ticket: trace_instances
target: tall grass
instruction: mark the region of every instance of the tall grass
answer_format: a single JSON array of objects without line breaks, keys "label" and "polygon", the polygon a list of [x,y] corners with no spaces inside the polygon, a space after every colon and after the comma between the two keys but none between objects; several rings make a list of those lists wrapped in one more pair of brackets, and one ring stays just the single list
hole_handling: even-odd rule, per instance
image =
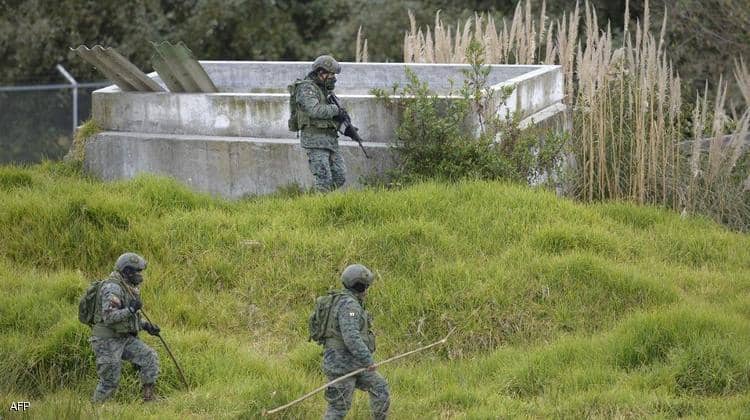
[{"label": "tall grass", "polygon": [[[750,162],[748,158],[748,144],[750,140],[750,107],[735,121],[736,127],[731,135],[723,135],[728,118],[723,111],[726,99],[727,84],[720,81],[712,110],[708,99],[708,87],[702,96],[698,93],[693,111],[693,139],[686,165],[689,180],[686,185],[681,185],[685,210],[695,213],[711,214],[715,219],[727,225],[748,228],[747,216],[750,211],[750,199],[747,194],[750,189]],[[736,65],[735,75],[743,93],[750,104],[750,75],[744,67],[744,62],[740,61]],[[710,119],[707,115],[714,115]]]},{"label": "tall grass", "polygon": [[[438,12],[432,27],[418,28],[414,15],[409,13],[410,27],[404,38],[404,62],[448,63],[465,62],[466,51],[471,40],[480,42],[486,54],[486,63],[531,64],[560,64],[565,75],[565,100],[574,110],[572,151],[576,164],[572,179],[574,196],[587,201],[614,199],[667,206],[680,211],[705,214],[735,229],[750,230],[750,200],[744,186],[750,182],[750,173],[745,165],[737,164],[743,156],[748,136],[748,114],[736,115],[729,125],[724,105],[726,85],[721,83],[710,113],[705,102],[697,101],[699,108],[690,121],[686,120],[680,78],[668,60],[665,39],[667,27],[666,13],[658,34],[651,33],[649,2],[645,3],[643,19],[630,28],[629,1],[625,3],[623,36],[620,44],[614,44],[611,27],[599,28],[594,8],[586,1],[581,9],[577,1],[572,12],[554,20],[546,15],[546,4],[542,1],[539,16],[532,13],[531,0],[519,4],[511,20],[502,19],[500,27],[489,14],[479,15],[453,26],[445,24]],[[742,60],[736,64],[735,80],[746,100],[745,109],[750,108],[750,78]],[[695,133],[693,151],[680,145],[686,140],[689,122]],[[721,147],[721,136],[727,134],[732,137],[728,147]],[[708,137],[711,147],[701,150]],[[698,172],[706,174],[705,178],[696,178]],[[699,158],[706,151],[707,159]]]},{"label": "tall grass", "polygon": [[[453,326],[457,331],[447,346],[381,369],[392,385],[393,418],[596,417],[654,416],[743,417],[748,406],[750,349],[750,240],[702,218],[686,219],[659,209],[618,203],[582,205],[555,197],[552,193],[494,182],[425,183],[398,190],[364,190],[317,196],[269,197],[231,203],[194,193],[171,180],[144,175],[132,181],[101,184],[55,164],[28,168],[2,167],[9,180],[0,190],[0,402],[4,408],[17,399],[32,401],[31,415],[40,418],[256,418],[263,410],[287,402],[323,383],[319,347],[307,342],[306,321],[315,297],[338,285],[338,274],[349,262],[363,262],[379,275],[366,304],[374,316],[379,360],[442,337]],[[150,261],[142,291],[149,316],[158,324],[186,374],[192,390],[183,391],[175,369],[160,343],[149,335],[142,338],[159,352],[163,373],[157,388],[164,400],[148,407],[139,404],[136,372],[126,367],[116,400],[101,407],[87,403],[97,379],[86,327],[76,321],[76,302],[90,280],[106,276],[118,254],[128,249],[142,253]],[[291,409],[284,418],[319,418],[326,405],[321,395]],[[366,418],[368,410],[365,394],[357,394],[352,418]]]}]

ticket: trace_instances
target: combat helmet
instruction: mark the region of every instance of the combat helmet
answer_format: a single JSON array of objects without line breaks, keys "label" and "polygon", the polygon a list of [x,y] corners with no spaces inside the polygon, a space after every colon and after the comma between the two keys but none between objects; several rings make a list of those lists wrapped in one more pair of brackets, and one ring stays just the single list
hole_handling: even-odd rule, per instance
[{"label": "combat helmet", "polygon": [[370,286],[374,280],[374,275],[368,268],[360,264],[354,264],[346,267],[341,276],[341,282],[346,288],[351,289],[355,287],[355,285],[360,284],[366,288]]},{"label": "combat helmet", "polygon": [[341,66],[332,56],[328,55],[321,55],[315,59],[315,60],[312,64],[312,71],[316,71],[317,69],[321,68],[331,73],[337,74],[341,73]]},{"label": "combat helmet", "polygon": [[147,263],[145,259],[139,255],[131,252],[127,252],[119,256],[115,264],[115,270],[119,272],[123,272],[126,268],[130,268],[135,271],[141,271],[146,269]]}]

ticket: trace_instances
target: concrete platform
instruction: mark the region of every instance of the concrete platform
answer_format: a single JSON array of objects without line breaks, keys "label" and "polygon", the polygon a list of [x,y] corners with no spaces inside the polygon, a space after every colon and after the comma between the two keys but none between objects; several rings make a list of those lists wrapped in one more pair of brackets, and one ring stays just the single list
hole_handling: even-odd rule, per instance
[{"label": "concrete platform", "polygon": [[[266,194],[293,183],[307,188],[312,182],[305,155],[294,132],[287,131],[288,97],[286,86],[307,73],[310,62],[232,62],[206,61],[201,63],[221,93],[205,94],[157,92],[123,92],[113,85],[93,93],[93,118],[104,131],[90,140],[86,147],[85,168],[91,173],[108,180],[132,177],[143,171],[172,176],[197,190],[232,198],[255,194]],[[348,186],[357,187],[361,177],[379,175],[393,165],[394,159],[387,145],[395,140],[395,131],[401,119],[396,107],[388,107],[369,92],[374,88],[390,89],[394,84],[407,84],[406,69],[413,71],[446,101],[456,98],[451,86],[461,86],[468,64],[342,63],[343,71],[339,76],[336,91],[367,143],[368,152],[374,158],[367,162],[355,142],[341,142],[349,172]],[[492,65],[489,78],[492,89],[510,92],[507,101],[495,111],[502,116],[518,113],[525,121],[537,124],[547,121],[557,128],[566,115],[563,103],[563,77],[560,66]],[[150,77],[163,86],[155,72]],[[394,101],[410,99],[393,96]]]},{"label": "concrete platform", "polygon": [[[248,196],[268,194],[280,188],[295,185],[305,188],[311,186],[313,180],[308,167],[306,154],[296,139],[270,139],[237,137],[110,132],[100,132],[95,140],[87,143],[84,167],[87,172],[94,173],[105,180],[129,179],[142,172],[171,176],[181,181],[195,190],[234,199]],[[343,188],[359,187],[362,183],[362,177],[382,174],[393,165],[390,149],[383,143],[363,143],[371,159],[366,158],[356,142],[342,141],[339,145],[347,166],[347,182]]]}]

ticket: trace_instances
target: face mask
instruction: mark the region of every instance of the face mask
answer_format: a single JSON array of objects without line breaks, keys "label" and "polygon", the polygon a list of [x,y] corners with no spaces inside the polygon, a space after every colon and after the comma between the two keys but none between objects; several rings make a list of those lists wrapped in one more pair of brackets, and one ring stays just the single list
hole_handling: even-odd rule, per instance
[{"label": "face mask", "polygon": [[336,82],[337,81],[335,77],[333,77],[326,79],[324,82],[324,87],[328,90],[334,90]]},{"label": "face mask", "polygon": [[141,272],[142,271],[132,271],[128,270],[124,273],[123,273],[125,277],[128,282],[129,283],[135,286],[138,286],[143,280],[143,276]]},{"label": "face mask", "polygon": [[131,278],[131,283],[137,286],[143,281],[143,277],[141,273],[139,272],[135,272]]},{"label": "face mask", "polygon": [[358,282],[351,287],[352,290],[358,293],[362,293],[366,291],[367,289],[367,285]]}]

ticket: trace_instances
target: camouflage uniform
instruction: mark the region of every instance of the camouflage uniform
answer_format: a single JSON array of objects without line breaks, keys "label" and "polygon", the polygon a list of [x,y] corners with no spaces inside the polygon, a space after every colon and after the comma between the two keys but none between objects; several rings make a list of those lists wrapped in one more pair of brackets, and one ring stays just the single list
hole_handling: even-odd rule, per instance
[{"label": "camouflage uniform", "polygon": [[141,383],[145,386],[154,384],[159,374],[159,362],[156,352],[140,340],[137,335],[139,330],[143,329],[145,322],[141,320],[138,313],[132,313],[128,308],[132,300],[141,298],[138,288],[128,285],[123,277],[118,271],[111,273],[108,279],[104,282],[99,290],[98,306],[100,310],[97,315],[92,330],[91,344],[96,357],[96,363],[99,380],[93,396],[95,402],[104,401],[113,394],[119,383],[121,372],[121,360],[128,360],[138,368]]},{"label": "camouflage uniform", "polygon": [[[365,311],[359,298],[348,289],[344,289],[341,296],[331,309],[336,318],[336,335],[326,339],[323,363],[323,370],[330,381],[354,370],[372,365],[375,348],[375,338],[371,330],[372,317]],[[389,389],[385,378],[375,371],[365,371],[361,373],[329,387],[325,390],[325,397],[328,402],[328,407],[324,419],[328,420],[344,418],[351,407],[354,389],[357,388],[366,391],[370,394],[370,406],[375,419],[385,419],[390,405]]]},{"label": "camouflage uniform", "polygon": [[314,189],[319,192],[326,192],[334,190],[341,187],[345,182],[345,174],[346,170],[345,165],[337,146],[333,149],[325,148],[306,148],[309,166],[314,178]]},{"label": "camouflage uniform", "polygon": [[[322,192],[331,191],[344,185],[346,168],[339,149],[338,138],[338,123],[335,119],[339,114],[338,106],[328,103],[327,98],[331,92],[321,85],[314,72],[303,79],[296,82],[297,86],[296,101],[298,106],[299,126],[301,130],[301,145],[306,151],[310,168],[314,178],[314,189]],[[313,71],[319,67],[334,73],[340,73],[340,66],[330,56],[320,56],[313,65]]]}]

